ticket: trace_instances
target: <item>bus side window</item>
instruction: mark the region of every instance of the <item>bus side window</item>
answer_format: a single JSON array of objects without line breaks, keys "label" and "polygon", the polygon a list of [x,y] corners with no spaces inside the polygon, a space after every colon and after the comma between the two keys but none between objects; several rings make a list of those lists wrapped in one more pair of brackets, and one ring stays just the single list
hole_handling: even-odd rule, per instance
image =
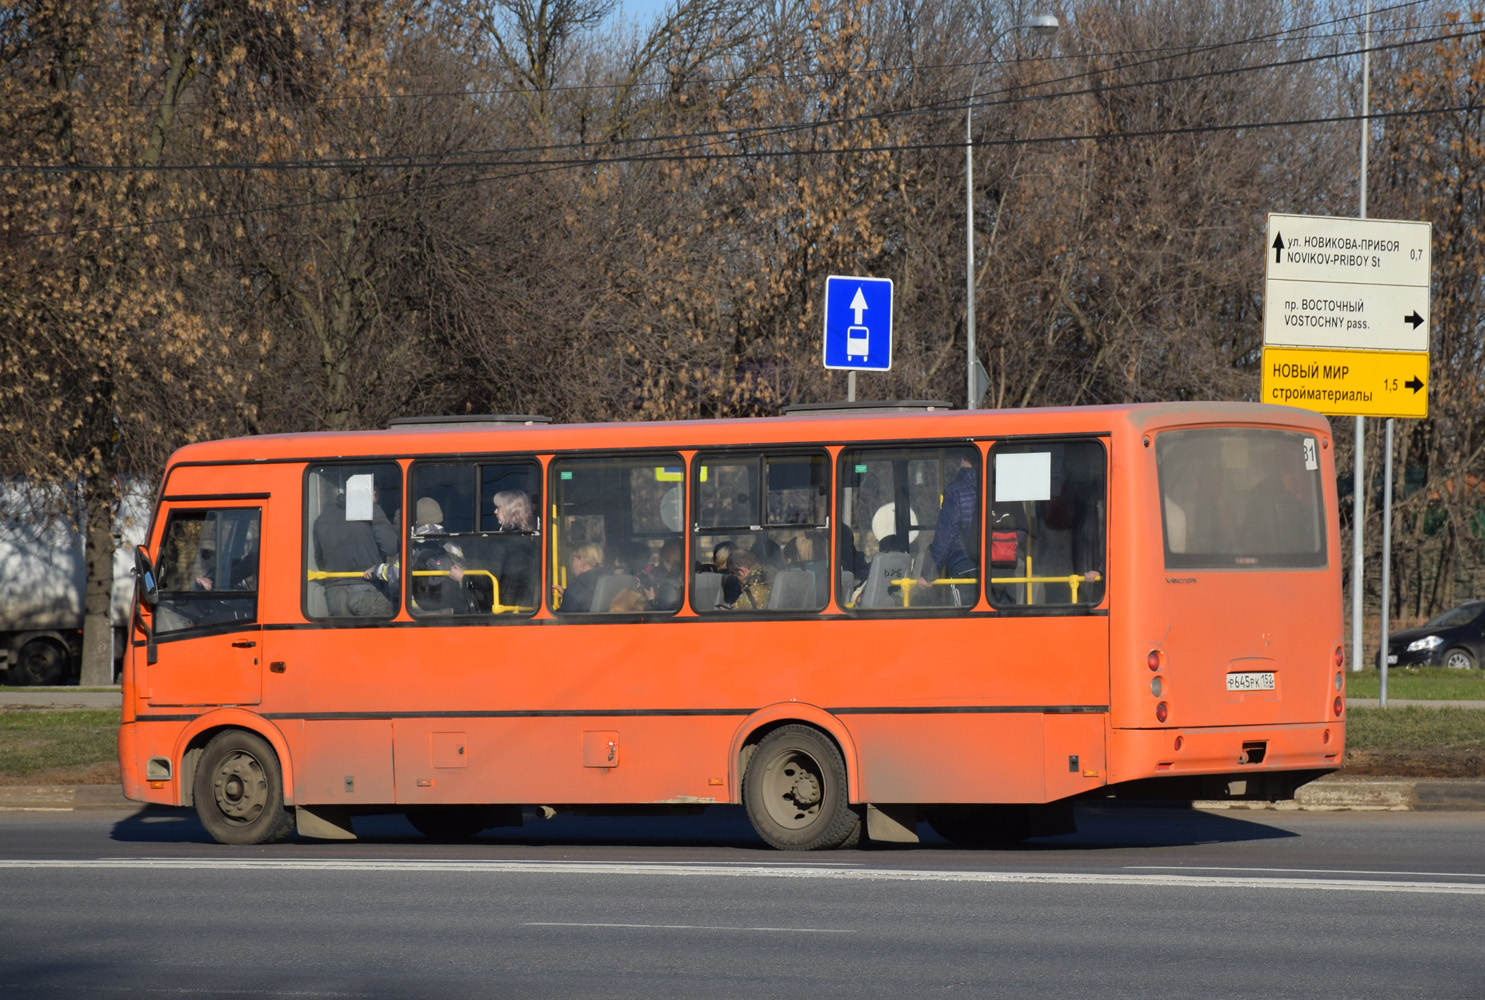
[{"label": "bus side window", "polygon": [[979,450],[971,445],[927,443],[894,447],[842,451],[837,500],[840,510],[837,564],[840,606],[863,613],[905,609],[936,611],[972,608],[978,599],[981,570],[981,520],[983,475]]},{"label": "bus side window", "polygon": [[684,463],[678,454],[556,459],[550,469],[550,535],[541,555],[548,564],[548,602],[558,615],[671,613],[678,609],[684,570],[681,555]]},{"label": "bus side window", "polygon": [[829,457],[824,454],[747,454],[700,455],[693,466],[693,488],[696,498],[692,603],[697,613],[782,612],[820,611],[828,601],[828,571]]},{"label": "bus side window", "polygon": [[161,635],[211,626],[257,621],[258,559],[261,512],[256,508],[226,508],[214,510],[178,511],[171,513],[162,541],[157,567],[160,596],[156,606],[155,632]]},{"label": "bus side window", "polygon": [[1097,440],[1042,442],[1003,441],[991,449],[991,488],[988,563],[991,568],[988,598],[993,605],[1095,605],[1102,601],[1105,588],[1107,464],[1105,449]]},{"label": "bus side window", "polygon": [[308,618],[392,618],[399,604],[396,586],[389,586],[379,572],[398,560],[398,529],[402,512],[402,469],[395,463],[312,466],[306,470],[305,499],[304,609]]},{"label": "bus side window", "polygon": [[410,613],[415,617],[457,615],[506,615],[526,617],[535,613],[540,569],[540,540],[536,513],[541,502],[539,465],[533,458],[449,463],[415,462],[410,475],[413,517],[407,540],[409,570],[405,583]]}]

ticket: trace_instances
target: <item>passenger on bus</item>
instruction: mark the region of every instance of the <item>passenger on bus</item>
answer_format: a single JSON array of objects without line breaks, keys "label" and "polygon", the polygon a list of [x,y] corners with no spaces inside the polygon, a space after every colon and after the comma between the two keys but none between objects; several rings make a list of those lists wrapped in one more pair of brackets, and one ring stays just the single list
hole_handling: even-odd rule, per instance
[{"label": "passenger on bus", "polygon": [[[930,573],[928,566],[924,566],[919,578],[919,585],[930,586],[933,578],[974,579],[978,577],[978,545],[979,475],[977,465],[968,458],[962,457],[957,478],[945,486],[933,540],[927,553],[936,572]],[[976,584],[952,584],[953,603],[957,606],[969,606],[974,603]]]},{"label": "passenger on bus", "polygon": [[214,589],[214,583],[216,560],[215,546],[208,546],[204,540],[198,552],[197,570],[194,576],[194,589],[209,591]]},{"label": "passenger on bus", "polygon": [[767,608],[771,581],[771,572],[750,551],[742,550],[733,553],[730,562],[730,570],[722,580],[722,605],[728,608],[759,610]]},{"label": "passenger on bus", "polygon": [[539,569],[537,540],[533,536],[537,530],[531,497],[522,490],[507,490],[496,493],[493,499],[495,515],[500,533],[520,533],[529,537],[512,537],[501,539],[489,551],[488,568],[499,581],[499,602],[505,607],[529,607],[536,601]]},{"label": "passenger on bus", "polygon": [[517,490],[504,490],[496,493],[493,498],[495,515],[501,532],[516,531],[533,533],[537,530],[530,496],[523,491]]},{"label": "passenger on bus", "polygon": [[370,521],[348,521],[344,491],[336,490],[327,507],[315,520],[313,530],[316,564],[320,570],[335,573],[356,573],[362,576],[336,576],[325,581],[326,606],[331,617],[362,616],[389,617],[393,612],[393,604],[385,592],[364,575],[398,553],[397,532],[379,504],[379,491],[373,490],[372,517]]},{"label": "passenger on bus", "polygon": [[558,598],[560,610],[569,613],[587,613],[591,608],[598,580],[604,571],[604,560],[603,547],[596,543],[588,542],[573,546],[570,556],[571,567],[569,580],[565,588],[554,584],[552,589]]},{"label": "passenger on bus", "polygon": [[681,539],[677,537],[670,537],[663,542],[656,562],[643,573],[640,579],[641,588],[651,608],[658,610],[675,610],[681,606],[684,584],[682,571],[683,549]]},{"label": "passenger on bus", "polygon": [[734,549],[733,542],[725,541],[714,546],[711,562],[698,566],[698,572],[711,572],[725,574],[730,572]]},{"label": "passenger on bus", "polygon": [[[425,497],[418,500],[415,509],[415,523],[411,532],[410,561],[414,573],[410,588],[411,609],[416,613],[472,613],[480,609],[466,577],[462,550],[455,542],[433,538],[444,533],[442,508],[434,498]],[[399,584],[400,568],[395,557],[367,571],[366,578],[383,582],[394,591]]]}]

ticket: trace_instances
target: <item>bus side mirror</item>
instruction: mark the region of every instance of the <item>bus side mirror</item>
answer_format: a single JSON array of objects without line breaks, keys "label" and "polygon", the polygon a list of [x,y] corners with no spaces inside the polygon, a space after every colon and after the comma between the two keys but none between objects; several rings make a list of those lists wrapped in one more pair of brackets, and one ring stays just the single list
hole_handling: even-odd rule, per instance
[{"label": "bus side mirror", "polygon": [[159,593],[154,566],[145,548],[141,545],[136,547],[135,554],[135,572],[138,582],[139,593],[142,601],[152,609],[158,600]]}]

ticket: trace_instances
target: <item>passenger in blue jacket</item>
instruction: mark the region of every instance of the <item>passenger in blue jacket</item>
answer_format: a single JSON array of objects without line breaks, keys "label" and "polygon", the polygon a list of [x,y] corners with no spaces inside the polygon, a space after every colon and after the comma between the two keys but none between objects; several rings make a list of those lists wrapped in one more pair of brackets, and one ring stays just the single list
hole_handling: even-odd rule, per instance
[{"label": "passenger in blue jacket", "polygon": [[[964,579],[977,577],[979,490],[979,476],[977,467],[968,457],[960,459],[959,475],[945,487],[934,535],[928,554],[936,573],[930,574],[926,565],[919,581],[921,585],[928,586],[935,577]],[[970,606],[975,602],[975,584],[953,584],[954,605]]]}]

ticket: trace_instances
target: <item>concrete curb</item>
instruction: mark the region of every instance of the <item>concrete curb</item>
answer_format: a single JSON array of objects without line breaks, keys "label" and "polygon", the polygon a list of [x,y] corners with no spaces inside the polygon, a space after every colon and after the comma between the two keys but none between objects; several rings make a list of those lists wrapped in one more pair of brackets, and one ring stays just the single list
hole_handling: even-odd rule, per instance
[{"label": "concrete curb", "polygon": [[120,785],[67,785],[63,786],[0,786],[0,812],[17,811],[60,812],[91,808],[140,808],[143,804],[125,799]]}]

